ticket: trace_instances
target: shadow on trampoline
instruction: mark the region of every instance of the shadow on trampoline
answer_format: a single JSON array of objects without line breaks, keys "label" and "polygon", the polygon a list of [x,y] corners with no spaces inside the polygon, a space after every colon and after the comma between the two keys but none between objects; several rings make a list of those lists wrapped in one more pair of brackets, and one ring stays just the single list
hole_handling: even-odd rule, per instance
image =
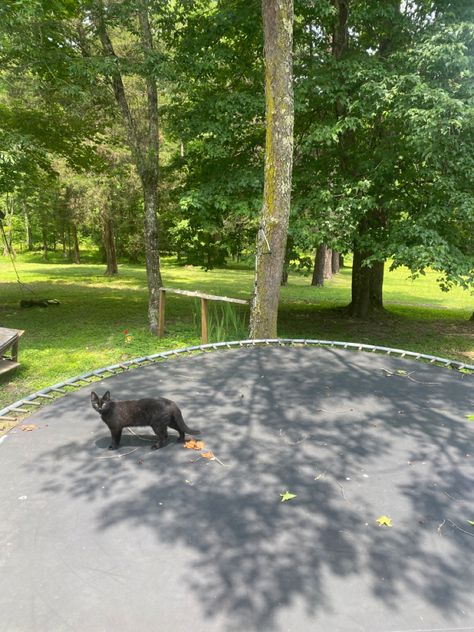
[{"label": "shadow on trampoline", "polygon": [[[88,404],[91,387],[64,398],[37,414],[50,433],[67,425],[64,437],[23,462],[25,469],[37,479],[41,498],[88,506],[90,537],[112,538],[127,533],[127,543],[109,544],[114,556],[123,555],[130,567],[124,578],[129,583],[141,578],[161,601],[170,575],[177,576],[171,586],[181,586],[181,595],[174,595],[176,608],[188,600],[199,605],[203,622],[214,622],[217,630],[276,630],[291,621],[294,630],[304,630],[310,621],[322,623],[321,630],[393,630],[418,624],[474,624],[472,585],[474,580],[472,510],[474,499],[471,427],[466,422],[473,377],[406,360],[336,350],[265,348],[199,356],[138,370],[105,380],[115,398],[164,395],[178,402],[189,425],[200,425],[206,445],[222,462],[209,462],[173,443],[154,453],[141,438],[124,434],[119,456],[104,449],[109,443],[108,431]],[[384,513],[393,519],[393,528],[378,527],[375,520]],[[150,555],[150,578],[140,576],[143,556]],[[290,502],[280,502],[280,493],[289,490],[298,496]]]}]

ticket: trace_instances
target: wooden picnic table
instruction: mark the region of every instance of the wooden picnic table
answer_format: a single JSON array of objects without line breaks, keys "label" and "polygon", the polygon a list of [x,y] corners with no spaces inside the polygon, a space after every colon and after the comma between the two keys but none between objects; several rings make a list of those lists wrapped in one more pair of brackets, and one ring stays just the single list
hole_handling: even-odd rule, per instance
[{"label": "wooden picnic table", "polygon": [[20,330],[0,327],[0,374],[3,374],[20,366],[18,359],[18,354],[19,338],[23,335],[24,331]]}]

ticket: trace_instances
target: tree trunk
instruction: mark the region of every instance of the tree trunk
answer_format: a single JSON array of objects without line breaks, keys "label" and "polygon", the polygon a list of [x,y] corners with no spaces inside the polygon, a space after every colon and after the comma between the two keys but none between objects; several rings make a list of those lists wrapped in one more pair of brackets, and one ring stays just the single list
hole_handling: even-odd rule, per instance
[{"label": "tree trunk", "polygon": [[159,248],[158,241],[158,226],[156,214],[156,188],[152,183],[148,188],[144,187],[145,218],[144,231],[147,278],[149,295],[148,312],[148,316],[150,331],[157,336],[158,330],[159,298],[159,289],[163,286],[160,270]]},{"label": "tree trunk", "polygon": [[326,254],[324,264],[324,279],[329,281],[332,277],[332,249],[328,248],[327,247]]},{"label": "tree trunk", "polygon": [[[14,249],[13,242],[13,216],[8,213],[3,221],[3,227],[2,231],[4,244],[3,256],[9,256],[16,259],[16,253]],[[6,223],[6,228],[4,227]],[[1,218],[0,222],[2,222]]]},{"label": "tree trunk", "polygon": [[48,248],[47,231],[45,226],[43,225],[42,231],[43,251],[43,259],[48,262]]},{"label": "tree trunk", "polygon": [[313,271],[312,280],[311,285],[317,287],[323,287],[324,285],[325,274],[327,257],[327,252],[328,250],[326,244],[321,244],[316,250]]},{"label": "tree trunk", "polygon": [[340,267],[340,255],[337,251],[333,250],[332,251],[332,260],[331,264],[332,270],[333,275],[339,273]]},{"label": "tree trunk", "polygon": [[71,227],[72,235],[72,250],[71,254],[73,263],[80,264],[80,253],[78,237],[76,224],[72,223]]},{"label": "tree trunk", "polygon": [[290,262],[293,248],[294,242],[293,238],[288,234],[287,238],[285,250],[285,254],[281,282],[281,286],[286,286],[288,283]]},{"label": "tree trunk", "polygon": [[250,337],[255,338],[274,338],[277,334],[278,304],[285,252],[290,208],[293,152],[293,132],[294,112],[292,74],[293,0],[262,0],[262,12],[264,31],[265,65],[266,133],[263,204],[260,225],[257,237],[254,292],[251,309],[250,326]]},{"label": "tree trunk", "polygon": [[106,268],[105,275],[109,276],[118,275],[118,269],[115,244],[115,238],[112,217],[107,213],[105,213],[103,219],[103,241],[106,257]]},{"label": "tree trunk", "polygon": [[29,218],[27,212],[25,211],[24,215],[26,236],[27,248],[28,252],[33,250],[33,237],[30,224]]},{"label": "tree trunk", "polygon": [[[352,301],[349,307],[351,313],[354,317],[365,318],[383,310],[383,298],[382,294],[384,270],[384,261],[374,261],[370,267],[362,265],[364,260],[368,258],[372,253],[365,247],[362,253],[357,245],[363,241],[380,245],[382,236],[382,230],[386,223],[386,213],[384,208],[380,206],[367,212],[359,224],[354,250],[354,258],[352,278]],[[378,54],[381,58],[389,56],[393,45],[394,37],[400,28],[400,9],[401,5],[399,0],[386,0],[386,18],[380,27],[386,32],[381,39]],[[349,0],[335,0],[339,2],[346,2]]]},{"label": "tree trunk", "polygon": [[[146,133],[140,133],[130,109],[117,57],[106,27],[104,5],[100,1],[94,14],[94,20],[101,42],[104,53],[117,62],[111,75],[113,91],[127,129],[129,145],[141,182],[144,201],[144,234],[147,280],[149,293],[148,312],[149,328],[152,333],[158,334],[159,289],[162,285],[160,266],[158,240],[157,203],[159,151],[159,134],[158,99],[156,81],[149,72],[146,76],[147,108],[148,116]],[[142,48],[145,54],[153,55],[153,42],[146,2],[140,1],[137,7]]]},{"label": "tree trunk", "polygon": [[372,263],[370,267],[362,265],[363,261],[367,258],[368,254],[356,249],[353,254],[352,287],[352,299],[349,309],[351,316],[363,319],[367,318],[378,312],[384,311],[382,294],[384,269],[384,261],[377,261]]},{"label": "tree trunk", "polygon": [[[146,141],[146,150],[142,160],[142,166],[139,170],[144,194],[144,226],[146,266],[149,295],[148,316],[150,331],[157,336],[158,330],[159,298],[159,290],[162,285],[162,281],[160,269],[157,209],[158,186],[159,180],[159,129],[158,96],[156,82],[148,72],[146,82],[147,89],[148,131]],[[139,6],[139,19],[142,45],[144,50],[149,54],[153,54],[153,42],[146,3],[141,2]]]}]

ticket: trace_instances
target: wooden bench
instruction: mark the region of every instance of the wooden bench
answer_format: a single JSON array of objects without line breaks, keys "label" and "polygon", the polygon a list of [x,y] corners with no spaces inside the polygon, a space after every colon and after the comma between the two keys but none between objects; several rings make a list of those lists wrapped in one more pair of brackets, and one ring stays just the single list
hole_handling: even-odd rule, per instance
[{"label": "wooden bench", "polygon": [[18,352],[19,340],[25,331],[0,327],[0,374],[6,373],[20,366],[18,359]]}]

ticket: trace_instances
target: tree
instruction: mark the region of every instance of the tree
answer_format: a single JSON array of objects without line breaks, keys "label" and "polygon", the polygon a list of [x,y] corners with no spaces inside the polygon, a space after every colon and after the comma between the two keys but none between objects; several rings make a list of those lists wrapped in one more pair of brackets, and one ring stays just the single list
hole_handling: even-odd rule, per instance
[{"label": "tree", "polygon": [[191,3],[181,0],[178,15],[179,27],[173,32],[164,32],[166,47],[172,51],[173,89],[168,96],[169,102],[165,107],[165,134],[174,144],[173,158],[162,172],[169,193],[163,202],[168,205],[162,221],[170,228],[171,243],[190,263],[209,267],[223,264],[230,256],[239,257],[241,250],[253,250],[261,207],[265,129],[264,112],[265,105],[262,85],[263,61],[261,53],[262,31],[261,11],[258,4],[244,0],[218,0],[213,3],[203,0]]},{"label": "tree", "polygon": [[263,204],[256,248],[255,277],[254,292],[251,309],[250,334],[252,338],[271,338],[277,336],[277,323],[279,292],[282,276],[290,209],[292,172],[294,111],[292,77],[293,9],[293,0],[262,0],[262,11],[264,28],[265,60],[266,136],[264,186]]},{"label": "tree", "polygon": [[145,129],[138,125],[132,114],[122,75],[119,58],[116,53],[107,26],[107,16],[114,9],[112,4],[106,6],[103,1],[99,2],[91,14],[101,42],[103,53],[109,63],[109,73],[115,97],[128,133],[128,139],[132,155],[142,184],[144,203],[144,235],[148,289],[149,293],[148,316],[150,331],[156,335],[158,329],[159,289],[162,285],[160,269],[158,239],[157,200],[158,193],[159,139],[158,92],[152,60],[154,53],[154,44],[147,0],[138,0],[135,6],[131,2],[132,12],[131,18],[138,19],[140,41],[146,69],[142,74],[146,87],[147,117]]},{"label": "tree", "polygon": [[[160,67],[160,54],[155,50],[154,35],[156,29],[150,18],[152,0],[128,0],[124,2],[79,0],[71,2],[64,0],[24,3],[8,2],[0,10],[7,26],[0,34],[2,38],[0,51],[6,68],[12,75],[15,70],[37,80],[38,95],[45,95],[53,116],[44,136],[53,138],[45,149],[56,152],[56,142],[67,149],[70,161],[88,149],[93,153],[93,147],[85,143],[74,144],[75,137],[84,139],[89,131],[86,123],[93,122],[94,133],[99,127],[106,128],[113,122],[111,103],[106,91],[104,77],[108,77],[128,135],[129,148],[142,184],[144,204],[144,236],[149,297],[148,317],[151,331],[157,332],[159,288],[161,284],[158,243],[157,202],[159,146],[157,77]],[[63,111],[74,112],[73,122],[78,122],[81,136],[65,133],[72,127],[70,116],[60,117]],[[113,30],[114,37],[126,42],[127,54],[118,55],[111,34]],[[140,91],[137,107],[133,113],[130,101],[130,92],[135,96]],[[3,169],[10,182],[19,170]],[[63,134],[55,133],[54,123],[60,128]],[[161,14],[156,10],[153,14],[155,21]]]}]

